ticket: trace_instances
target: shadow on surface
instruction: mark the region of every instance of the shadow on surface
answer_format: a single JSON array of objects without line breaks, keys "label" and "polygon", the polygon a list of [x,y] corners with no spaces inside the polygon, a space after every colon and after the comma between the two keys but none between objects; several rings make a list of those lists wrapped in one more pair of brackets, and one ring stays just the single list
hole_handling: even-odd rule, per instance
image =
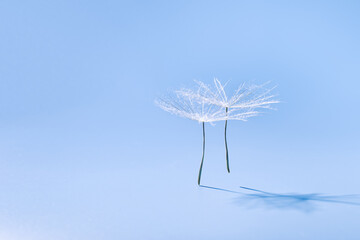
[{"label": "shadow on surface", "polygon": [[349,205],[360,206],[360,195],[356,194],[352,195],[325,195],[317,193],[303,194],[292,193],[286,194],[282,194],[267,192],[261,190],[245,187],[240,187],[241,190],[245,190],[246,192],[235,191],[227,189],[220,188],[202,185],[199,186],[201,187],[221,191],[237,194],[235,199],[235,203],[243,206],[246,205],[249,207],[263,207],[279,209],[293,209],[308,212],[312,211],[316,209],[316,204],[321,203],[344,204]]}]

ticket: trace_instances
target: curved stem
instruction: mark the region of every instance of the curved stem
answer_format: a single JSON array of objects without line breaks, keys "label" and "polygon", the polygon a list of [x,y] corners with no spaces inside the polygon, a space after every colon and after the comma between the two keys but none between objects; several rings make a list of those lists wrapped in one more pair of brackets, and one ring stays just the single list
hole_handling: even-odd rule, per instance
[{"label": "curved stem", "polygon": [[206,123],[202,122],[203,136],[203,149],[202,158],[199,171],[198,180],[198,185],[200,185],[202,170],[204,158],[205,150],[205,126],[204,124]]},{"label": "curved stem", "polygon": [[[225,140],[226,156],[227,169],[228,173],[230,173],[229,160],[228,154],[227,139],[227,120],[225,120],[225,129],[224,134]],[[228,107],[226,107],[226,117],[228,112]]]}]

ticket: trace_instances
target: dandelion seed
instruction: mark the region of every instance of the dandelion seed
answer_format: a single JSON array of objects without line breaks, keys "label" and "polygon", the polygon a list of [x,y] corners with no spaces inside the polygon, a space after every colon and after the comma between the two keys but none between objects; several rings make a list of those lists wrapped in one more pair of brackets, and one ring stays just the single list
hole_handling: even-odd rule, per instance
[{"label": "dandelion seed", "polygon": [[176,92],[177,94],[191,99],[223,108],[225,111],[225,128],[224,132],[226,156],[226,161],[227,171],[230,173],[227,139],[227,120],[238,120],[245,121],[249,118],[260,114],[259,109],[263,108],[271,109],[271,105],[280,102],[274,99],[275,96],[270,94],[274,88],[267,89],[264,87],[267,83],[260,85],[255,85],[247,86],[243,84],[236,90],[232,97],[229,98],[225,91],[226,84],[222,85],[220,81],[215,78],[213,88],[200,81],[196,81],[199,87],[197,91],[194,91],[190,89],[182,89]]},{"label": "dandelion seed", "polygon": [[174,95],[163,98],[159,98],[154,102],[162,109],[175,115],[197,121],[202,124],[203,136],[203,147],[202,158],[199,171],[198,180],[198,184],[200,185],[205,152],[205,123],[207,122],[211,123],[218,121],[225,121],[225,128],[224,133],[226,156],[226,161],[227,171],[230,173],[227,139],[227,124],[228,120],[238,120],[245,121],[250,117],[258,115],[260,108],[264,108],[271,109],[271,104],[277,103],[280,101],[274,100],[274,95],[269,94],[274,88],[268,89],[263,88],[267,84],[246,86],[243,84],[236,90],[233,96],[229,98],[225,91],[226,84],[222,85],[220,81],[215,78],[214,81],[214,87],[209,86],[202,82],[196,81],[198,86],[196,90],[186,89],[177,90]]},{"label": "dandelion seed", "polygon": [[[176,92],[175,91],[175,96],[171,96],[164,98],[160,98],[154,101],[159,107],[168,112],[175,115],[197,121],[202,124],[203,140],[203,144],[202,157],[198,177],[198,185],[200,185],[205,153],[205,123],[207,122],[212,124],[217,121],[221,121],[226,120],[226,116],[220,107],[206,102],[206,101],[198,99],[194,99],[189,96],[185,96]],[[197,91],[203,91],[200,87]]]}]

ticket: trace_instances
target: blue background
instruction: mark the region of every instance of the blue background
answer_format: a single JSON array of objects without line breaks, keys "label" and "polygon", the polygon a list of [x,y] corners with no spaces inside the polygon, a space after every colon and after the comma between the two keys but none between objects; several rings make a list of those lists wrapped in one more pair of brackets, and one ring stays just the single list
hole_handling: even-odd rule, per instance
[{"label": "blue background", "polygon": [[203,184],[249,193],[238,186],[245,186],[275,193],[320,193],[329,195],[360,194],[359,106],[360,72],[360,5],[358,1],[53,1],[31,1],[1,0],[0,5],[0,236],[3,240],[126,239],[359,239],[360,206],[314,201],[301,201],[297,204],[273,205],[265,201],[237,200],[237,194],[198,187],[196,183],[202,145],[201,124],[171,115],[154,106],[154,99],[174,89],[194,86],[193,79],[210,83],[215,76],[224,82],[230,80],[229,90],[244,82],[262,83],[269,81],[278,86],[275,91],[281,101],[276,111],[269,111],[247,122],[229,121],[228,134],[231,174],[226,173],[222,123],[206,127],[207,140]]}]

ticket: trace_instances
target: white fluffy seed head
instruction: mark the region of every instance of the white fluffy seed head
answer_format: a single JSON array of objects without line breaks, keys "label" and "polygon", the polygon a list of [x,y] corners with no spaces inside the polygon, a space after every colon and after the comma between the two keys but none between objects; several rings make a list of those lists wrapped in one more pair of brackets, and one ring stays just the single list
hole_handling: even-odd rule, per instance
[{"label": "white fluffy seed head", "polygon": [[200,122],[208,122],[212,123],[218,121],[226,120],[226,116],[224,112],[220,107],[203,102],[201,103],[189,97],[184,96],[177,94],[174,96],[169,97],[156,99],[155,102],[159,107],[168,112],[175,115],[193,120]]},{"label": "white fluffy seed head", "polygon": [[[280,102],[274,99],[275,95],[270,94],[274,88],[267,89],[264,87],[268,83],[261,85],[253,85],[247,86],[243,84],[236,90],[233,96],[229,97],[226,92],[225,89],[226,84],[223,85],[216,77],[214,80],[214,86],[210,86],[200,81],[196,81],[197,85],[197,89],[183,89],[177,90],[173,96],[164,98],[159,98],[154,102],[162,109],[173,114],[201,122],[210,122],[210,123],[223,120],[238,120],[245,121],[249,118],[260,114],[259,109],[264,108],[270,109],[272,104]],[[223,110],[227,107],[227,111]]]}]

